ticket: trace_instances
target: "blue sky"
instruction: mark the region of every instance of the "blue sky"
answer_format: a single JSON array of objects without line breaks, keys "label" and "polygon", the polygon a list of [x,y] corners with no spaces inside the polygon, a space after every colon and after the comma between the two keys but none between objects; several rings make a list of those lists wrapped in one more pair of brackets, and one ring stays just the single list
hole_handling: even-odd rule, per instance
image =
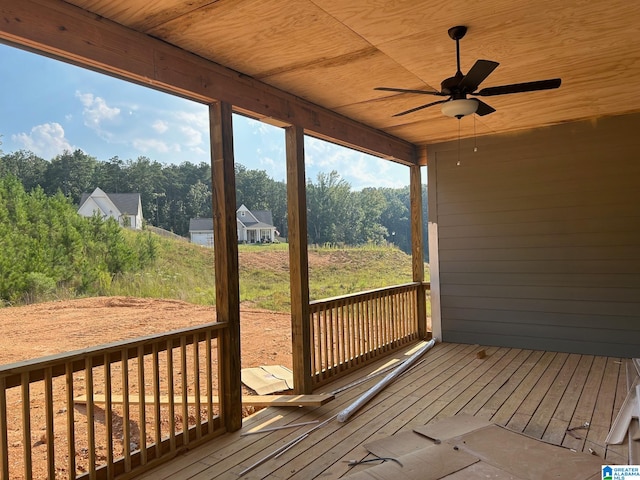
[{"label": "blue sky", "polygon": [[[100,160],[107,160],[115,156],[127,160],[144,156],[162,163],[209,162],[209,145],[207,107],[203,105],[15,48],[0,44],[0,130],[1,152],[8,153],[20,150],[29,150],[48,160],[67,150],[80,149]],[[315,182],[318,173],[336,171],[356,190],[366,187],[384,187],[399,188],[409,184],[409,171],[407,167],[308,137],[305,142],[306,176]],[[277,180],[285,180],[284,130],[243,117],[234,115],[235,161],[250,169],[265,170],[269,176]]]}]

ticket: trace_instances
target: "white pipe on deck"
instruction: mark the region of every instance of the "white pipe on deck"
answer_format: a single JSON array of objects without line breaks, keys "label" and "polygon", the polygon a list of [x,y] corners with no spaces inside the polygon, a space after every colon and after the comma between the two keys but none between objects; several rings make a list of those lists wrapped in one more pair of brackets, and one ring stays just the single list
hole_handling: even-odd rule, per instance
[{"label": "white pipe on deck", "polygon": [[436,339],[434,338],[428,342],[397,368],[391,372],[354,402],[337,415],[337,420],[340,422],[346,422],[350,417],[354,413],[364,405],[389,384],[413,365],[424,354],[435,345]]}]

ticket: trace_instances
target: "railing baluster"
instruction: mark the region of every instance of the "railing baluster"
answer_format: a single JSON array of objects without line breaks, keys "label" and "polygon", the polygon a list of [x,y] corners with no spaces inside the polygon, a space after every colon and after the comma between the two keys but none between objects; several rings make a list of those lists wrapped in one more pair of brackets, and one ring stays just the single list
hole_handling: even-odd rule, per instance
[{"label": "railing baluster", "polygon": [[341,349],[340,356],[341,354],[340,362],[342,370],[346,368],[347,358],[348,358],[347,347],[346,343],[348,339],[348,324],[345,317],[345,308],[344,302],[340,302],[339,311],[339,317],[341,321],[340,325],[339,330],[341,337]]},{"label": "railing baluster", "polygon": [[174,376],[173,353],[173,340],[169,339],[167,342],[166,359],[167,357],[167,378],[168,400],[169,431],[170,452],[175,452],[176,448],[176,437],[175,432],[176,428],[175,419],[175,401]]},{"label": "railing baluster", "polygon": [[205,339],[206,353],[206,389],[207,411],[207,424],[208,422],[207,432],[210,432],[212,428],[213,414],[213,397],[212,374],[212,343],[211,332],[207,331]]},{"label": "railing baluster", "polygon": [[24,469],[24,476],[26,480],[30,480],[32,476],[31,428],[30,423],[30,386],[29,373],[26,372],[21,375],[21,388],[22,410],[23,447]]},{"label": "railing baluster", "polygon": [[144,345],[140,344],[138,347],[137,357],[138,367],[138,383],[139,399],[138,403],[139,417],[139,447],[141,463],[144,466],[147,462],[147,452],[146,429],[146,399],[145,376],[144,353]]},{"label": "railing baluster", "polygon": [[311,366],[312,383],[317,383],[317,371],[315,359],[318,349],[316,341],[314,324],[315,322],[315,309],[312,307],[310,307],[309,312],[310,337],[311,347],[311,356],[310,360]]},{"label": "railing baluster", "polygon": [[193,343],[193,370],[194,380],[193,384],[195,399],[195,414],[194,414],[196,421],[196,439],[200,439],[202,435],[202,428],[200,414],[201,416],[201,403],[200,380],[200,370],[199,347],[198,337],[194,334]]},{"label": "railing baluster", "polygon": [[350,347],[349,362],[349,366],[351,367],[355,366],[357,362],[356,358],[357,354],[357,339],[356,341],[357,333],[357,323],[355,313],[355,306],[353,303],[349,303],[348,308],[350,335],[349,343]]},{"label": "railing baluster", "polygon": [[131,440],[130,417],[129,381],[129,357],[128,348],[121,349],[121,365],[123,405],[123,416],[122,420],[123,426],[123,445],[124,467],[125,472],[130,472],[132,468],[131,461]]},{"label": "railing baluster", "polygon": [[47,449],[47,465],[48,477],[55,480],[55,457],[54,444],[55,440],[54,429],[53,394],[53,390],[52,369],[50,367],[45,369],[44,386],[46,425],[45,438]]},{"label": "railing baluster", "polygon": [[86,405],[87,427],[88,455],[88,459],[89,463],[88,468],[91,480],[96,480],[96,459],[95,428],[95,419],[94,396],[92,361],[90,356],[85,359],[85,388],[87,401]]},{"label": "railing baluster", "polygon": [[410,332],[409,323],[409,313],[411,306],[407,304],[412,302],[412,295],[411,291],[406,291],[403,296],[403,300],[401,302],[400,307],[403,320],[401,326],[401,331],[399,335],[400,340],[404,339]]},{"label": "railing baluster", "polygon": [[161,442],[162,438],[161,431],[161,417],[160,394],[160,383],[159,360],[158,343],[154,341],[152,352],[153,398],[154,396],[154,422],[155,454],[155,458],[159,458],[161,454]]},{"label": "railing baluster", "polygon": [[0,474],[0,478],[7,479],[9,478],[9,468],[8,445],[7,405],[6,392],[6,381],[5,377],[0,377]]},{"label": "railing baluster", "polygon": [[107,462],[106,466],[107,472],[107,478],[110,479],[114,477],[113,456],[113,419],[112,390],[111,367],[109,356],[106,352],[103,359],[104,365],[104,369],[105,413],[105,425],[106,431],[105,435],[106,445],[106,458]]},{"label": "railing baluster", "polygon": [[328,379],[329,375],[329,371],[328,371],[330,359],[329,358],[329,343],[331,340],[329,336],[328,323],[328,310],[325,310],[322,315],[323,343],[323,349],[324,357],[322,361],[323,377]]},{"label": "railing baluster", "polygon": [[372,325],[372,305],[371,298],[369,295],[364,305],[365,312],[364,318],[365,340],[365,347],[364,351],[365,355],[365,359],[368,360],[371,358],[371,353],[375,346],[373,342],[371,337]]},{"label": "railing baluster", "polygon": [[329,317],[330,357],[329,365],[331,376],[335,375],[335,367],[337,363],[337,356],[336,352],[338,331],[336,325],[336,318],[337,320],[335,304],[334,303],[329,311]]},{"label": "railing baluster", "polygon": [[388,310],[390,329],[389,334],[389,340],[388,342],[391,348],[395,345],[397,338],[397,324],[402,320],[399,318],[397,318],[396,308],[396,302],[402,297],[402,291],[398,295],[390,296],[386,297],[386,301]]},{"label": "railing baluster", "polygon": [[374,318],[377,319],[373,321],[376,326],[375,330],[378,337],[376,343],[376,353],[382,353],[386,350],[385,346],[386,340],[386,328],[387,330],[386,320],[383,302],[383,295],[377,294],[374,299]]},{"label": "railing baluster", "polygon": [[76,466],[75,433],[75,415],[74,392],[73,365],[69,361],[65,365],[66,390],[67,430],[68,454],[68,472],[70,480],[76,480]]},{"label": "railing baluster", "polygon": [[187,362],[186,335],[182,335],[180,338],[181,362],[181,366],[182,374],[181,372],[182,388],[182,404],[183,426],[183,445],[188,445],[189,441],[189,423],[188,400]]}]

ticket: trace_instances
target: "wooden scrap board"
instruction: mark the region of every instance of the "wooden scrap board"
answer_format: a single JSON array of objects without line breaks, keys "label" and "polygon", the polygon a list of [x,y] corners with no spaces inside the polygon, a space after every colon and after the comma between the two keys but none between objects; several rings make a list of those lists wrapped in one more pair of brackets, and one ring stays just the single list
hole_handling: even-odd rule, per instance
[{"label": "wooden scrap board", "polygon": [[[243,405],[264,407],[273,406],[294,407],[313,406],[322,406],[335,398],[334,395],[326,394],[319,394],[317,395],[246,395],[242,396],[242,401]],[[96,395],[92,396],[94,404],[106,404],[106,399],[105,395]],[[123,395],[112,395],[111,400],[111,404],[124,404]],[[87,404],[87,399],[85,394],[74,399],[75,404]],[[135,404],[139,403],[139,396],[132,393],[129,397],[129,404]],[[169,405],[169,397],[161,394],[159,404],[164,405]],[[146,404],[154,404],[156,399],[151,395],[147,395],[144,400]],[[195,396],[187,396],[187,404],[191,406],[196,405],[196,400]],[[177,394],[174,398],[174,404],[179,405],[183,404],[183,397]],[[217,396],[213,396],[213,403],[218,405],[219,401]],[[203,406],[206,402],[206,398],[201,398],[200,401]]]},{"label": "wooden scrap board", "polygon": [[266,395],[278,392],[289,390],[293,388],[293,374],[291,370],[283,366],[274,365],[270,366],[264,366],[247,368],[241,369],[241,382],[254,391],[259,395]]}]

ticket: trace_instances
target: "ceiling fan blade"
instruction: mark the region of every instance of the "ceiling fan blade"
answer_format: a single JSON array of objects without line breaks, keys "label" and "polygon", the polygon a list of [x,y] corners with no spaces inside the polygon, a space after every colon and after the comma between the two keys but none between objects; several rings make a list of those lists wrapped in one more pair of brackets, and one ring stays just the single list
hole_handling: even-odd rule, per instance
[{"label": "ceiling fan blade", "polygon": [[529,82],[493,87],[484,88],[478,92],[472,95],[485,96],[491,96],[526,92],[559,88],[561,84],[561,79],[559,78]]},{"label": "ceiling fan blade", "polygon": [[449,101],[448,99],[446,100],[442,100],[430,103],[417,107],[398,113],[392,116],[396,117],[404,115],[418,111],[422,109]]},{"label": "ceiling fan blade", "polygon": [[478,103],[478,107],[475,113],[479,116],[482,116],[490,114],[496,111],[494,108],[484,102],[477,99],[475,99]]},{"label": "ceiling fan blade", "polygon": [[448,96],[441,92],[435,91],[417,90],[409,89],[405,89],[389,87],[375,87],[374,90],[385,91],[404,93],[410,93],[421,94],[441,96]]},{"label": "ceiling fan blade", "polygon": [[497,67],[500,63],[487,60],[477,60],[467,74],[466,74],[458,85],[460,89],[469,93],[475,91],[478,87]]}]

